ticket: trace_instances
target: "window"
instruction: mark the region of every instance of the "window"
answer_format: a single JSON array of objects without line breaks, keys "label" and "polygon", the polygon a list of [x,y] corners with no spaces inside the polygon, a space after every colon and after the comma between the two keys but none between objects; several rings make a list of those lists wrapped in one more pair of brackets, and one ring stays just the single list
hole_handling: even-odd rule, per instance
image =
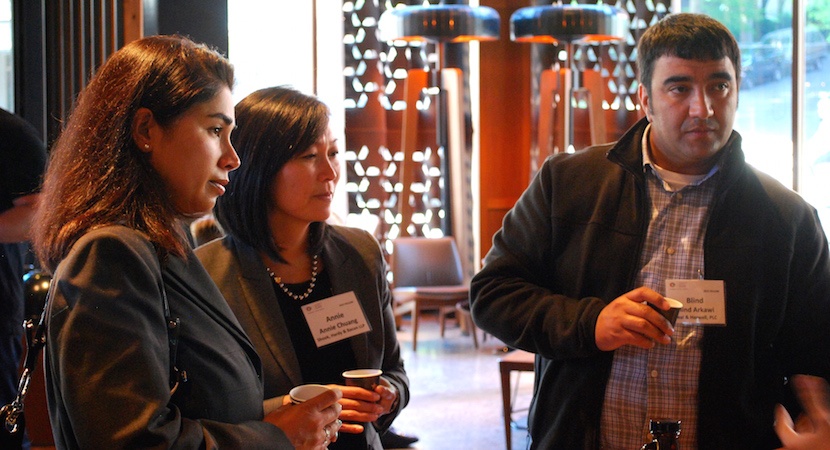
[{"label": "window", "polygon": [[[315,95],[331,109],[330,125],[341,142],[341,151],[345,151],[343,97],[343,49],[342,0],[228,0],[229,30],[229,42],[228,57],[235,68],[236,85],[233,92],[234,100],[239,101],[253,91],[270,86],[289,85],[302,92]],[[341,179],[336,191],[333,210],[338,217],[346,217],[348,211],[345,184],[347,170],[341,169]]]},{"label": "window", "polygon": [[[804,78],[800,83],[804,91],[804,104],[800,114],[804,135],[796,159],[793,147],[793,75],[792,71],[793,49],[793,5],[791,0],[724,0],[719,2],[692,0],[682,0],[681,10],[707,14],[726,24],[736,37],[742,50],[742,82],[735,128],[743,137],[743,147],[749,163],[774,177],[787,186],[794,188],[818,209],[825,230],[830,231],[830,191],[827,187],[830,176],[830,63],[830,41],[830,2],[816,0],[806,0],[806,20],[802,30],[796,30],[804,35]],[[794,169],[798,170],[798,177],[794,177]],[[793,161],[798,161],[798,167],[794,168]]]},{"label": "window", "polygon": [[265,87],[279,85],[290,85],[305,93],[313,93],[314,79],[313,63],[314,47],[313,21],[312,16],[313,11],[311,2],[231,0],[228,4],[229,22],[229,45],[228,56],[236,69],[237,85],[234,90],[234,97],[237,102],[253,91]]}]

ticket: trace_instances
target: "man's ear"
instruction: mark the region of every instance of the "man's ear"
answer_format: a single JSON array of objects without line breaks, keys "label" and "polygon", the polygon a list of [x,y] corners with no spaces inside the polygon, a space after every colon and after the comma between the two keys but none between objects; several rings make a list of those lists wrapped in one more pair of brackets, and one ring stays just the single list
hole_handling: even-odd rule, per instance
[{"label": "man's ear", "polygon": [[639,83],[638,86],[638,98],[642,109],[649,121],[651,121],[650,112],[650,98],[647,90],[643,84]]},{"label": "man's ear", "polygon": [[156,125],[152,111],[147,108],[142,107],[137,110],[134,116],[132,126],[132,138],[139,149],[144,152],[149,152],[151,149],[151,134],[150,130]]}]

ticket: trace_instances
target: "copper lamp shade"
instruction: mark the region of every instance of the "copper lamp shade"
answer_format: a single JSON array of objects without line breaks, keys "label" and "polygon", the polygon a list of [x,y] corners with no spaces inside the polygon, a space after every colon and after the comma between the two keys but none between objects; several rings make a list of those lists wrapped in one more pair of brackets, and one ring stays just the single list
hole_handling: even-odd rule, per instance
[{"label": "copper lamp shade", "polygon": [[485,7],[473,7],[466,5],[442,5],[411,6],[386,10],[379,19],[378,28],[380,32],[380,39],[385,41],[398,40],[406,40],[410,41],[421,40],[444,43],[449,42],[464,42],[474,40],[495,40],[499,38],[500,19],[498,14],[493,8]]},{"label": "copper lamp shade", "polygon": [[627,13],[622,9],[606,5],[595,5],[582,4],[578,5],[557,5],[526,7],[518,9],[511,16],[511,39],[518,42],[556,43],[560,41],[569,43],[579,41],[613,41],[625,38],[629,22]]}]

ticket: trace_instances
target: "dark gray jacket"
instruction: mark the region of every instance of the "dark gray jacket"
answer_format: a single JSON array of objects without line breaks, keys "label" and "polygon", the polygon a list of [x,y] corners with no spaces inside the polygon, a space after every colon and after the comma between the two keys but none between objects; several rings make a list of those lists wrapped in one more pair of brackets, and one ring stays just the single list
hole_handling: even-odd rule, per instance
[{"label": "dark gray jacket", "polygon": [[[93,230],[80,239],[55,272],[48,314],[48,336],[45,359],[47,393],[52,426],[57,449],[173,448],[178,449],[287,449],[294,448],[280,429],[263,421],[263,390],[260,359],[224,299],[191,251],[186,260],[170,257],[162,270],[153,245],[141,234],[125,227],[115,226]],[[170,397],[170,349],[162,299],[162,277],[171,315],[181,319],[176,366],[188,372],[188,380]]]},{"label": "dark gray jacket", "polygon": [[[382,430],[387,428],[409,401],[409,383],[400,354],[391,303],[392,297],[386,278],[386,264],[377,241],[367,232],[354,228],[326,225],[327,231],[322,257],[332,285],[333,295],[354,291],[372,328],[370,333],[357,335],[349,339],[359,367],[383,369],[383,375],[398,389],[399,401],[397,409],[379,419],[378,427]],[[302,372],[273,289],[272,281],[255,249],[230,236],[200,246],[195,252],[226,298],[263,360],[265,391],[266,397],[286,395],[291,388],[308,381],[302,379]],[[378,433],[370,426],[366,434],[370,448],[381,448]]]}]

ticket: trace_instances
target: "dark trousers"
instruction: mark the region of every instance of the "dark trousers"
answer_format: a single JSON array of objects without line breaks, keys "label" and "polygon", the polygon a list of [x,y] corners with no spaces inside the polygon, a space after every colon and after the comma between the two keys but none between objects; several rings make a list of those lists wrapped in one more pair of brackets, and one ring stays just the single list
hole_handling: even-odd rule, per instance
[{"label": "dark trousers", "polygon": [[[0,407],[12,402],[17,394],[18,387],[20,366],[23,354],[22,349],[22,337],[18,335],[5,334],[0,336]],[[7,442],[7,433],[0,433],[0,449],[18,450],[17,449],[29,450],[30,446],[28,438],[24,434],[22,447],[19,442]],[[0,426],[5,426],[5,424],[0,424]],[[18,437],[15,441],[19,441]]]}]

